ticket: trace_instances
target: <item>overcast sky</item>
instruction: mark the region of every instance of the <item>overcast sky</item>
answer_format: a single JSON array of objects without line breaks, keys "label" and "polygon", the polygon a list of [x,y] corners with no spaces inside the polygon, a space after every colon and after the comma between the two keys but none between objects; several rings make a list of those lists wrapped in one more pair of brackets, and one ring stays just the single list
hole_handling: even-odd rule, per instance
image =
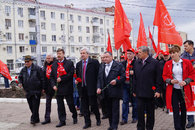
[{"label": "overcast sky", "polygon": [[[188,35],[188,39],[192,39],[195,43],[195,0],[163,0],[163,1],[169,12],[172,18],[172,19],[176,26],[176,30],[179,31],[186,32]],[[133,31],[135,39],[138,35],[139,23],[139,12],[141,12],[143,17],[144,22],[146,31],[146,35],[148,36],[148,26],[150,26],[151,30],[152,31],[154,15],[155,13],[156,0],[120,0],[128,18],[133,19]],[[113,6],[115,0],[38,0],[41,2],[54,4],[61,5],[69,4],[73,3],[75,8],[82,8],[82,9],[94,7],[106,7]],[[156,37],[158,36],[153,36]],[[157,40],[156,38],[155,41]]]}]

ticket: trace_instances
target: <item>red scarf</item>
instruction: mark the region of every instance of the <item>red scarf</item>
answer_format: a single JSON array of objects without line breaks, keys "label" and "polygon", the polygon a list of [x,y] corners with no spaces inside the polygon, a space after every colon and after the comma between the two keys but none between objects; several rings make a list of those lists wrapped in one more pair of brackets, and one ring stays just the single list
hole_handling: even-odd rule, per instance
[{"label": "red scarf", "polygon": [[46,71],[46,75],[47,79],[50,79],[50,76],[52,69],[51,70],[52,65],[47,65]]},{"label": "red scarf", "polygon": [[57,74],[57,78],[61,76],[68,74],[67,73],[64,68],[63,65],[63,63],[58,63]]},{"label": "red scarf", "polygon": [[127,62],[126,73],[126,81],[127,81],[131,80],[129,79],[130,73],[130,68],[132,68],[132,65],[131,64],[133,60],[129,61],[127,58]]}]

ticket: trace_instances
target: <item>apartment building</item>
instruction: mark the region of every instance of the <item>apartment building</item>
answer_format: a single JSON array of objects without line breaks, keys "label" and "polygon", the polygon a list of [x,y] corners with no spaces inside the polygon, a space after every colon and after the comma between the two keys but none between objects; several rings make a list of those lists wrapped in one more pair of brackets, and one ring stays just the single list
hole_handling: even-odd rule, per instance
[{"label": "apartment building", "polygon": [[[31,55],[35,57],[37,56],[36,51],[37,53],[37,33],[36,24],[41,25],[39,26],[40,32],[40,42],[41,56],[43,61],[47,53],[55,55],[58,48],[65,48],[66,57],[74,60],[75,62],[79,60],[80,56],[79,52],[80,48],[85,47],[89,48],[92,57],[99,57],[106,49],[107,45],[108,31],[110,34],[112,47],[113,49],[113,54],[116,58],[117,52],[114,47],[114,16],[113,12],[100,11],[96,11],[92,9],[88,9],[86,10],[74,8],[70,6],[62,6],[43,3],[36,3],[32,0],[0,0],[0,59],[9,66],[11,71],[15,71],[16,68],[21,66],[21,64],[15,64],[17,63],[21,63],[23,55]],[[36,7],[38,7],[39,17],[36,16]],[[130,39],[133,43],[133,35],[132,33]],[[37,19],[39,19],[39,23],[38,23]],[[130,20],[131,24],[133,22]]]}]

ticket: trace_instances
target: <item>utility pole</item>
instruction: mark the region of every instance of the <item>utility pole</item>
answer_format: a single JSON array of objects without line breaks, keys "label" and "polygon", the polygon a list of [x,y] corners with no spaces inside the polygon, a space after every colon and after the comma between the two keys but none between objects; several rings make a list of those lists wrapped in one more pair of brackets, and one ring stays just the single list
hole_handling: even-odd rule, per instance
[{"label": "utility pole", "polygon": [[41,53],[40,38],[40,29],[39,14],[39,4],[38,0],[35,0],[35,4],[36,4],[35,8],[36,14],[36,44],[37,42],[36,51],[37,49],[36,53],[37,55],[36,54],[37,58],[37,64],[40,66],[42,66],[41,59]]}]

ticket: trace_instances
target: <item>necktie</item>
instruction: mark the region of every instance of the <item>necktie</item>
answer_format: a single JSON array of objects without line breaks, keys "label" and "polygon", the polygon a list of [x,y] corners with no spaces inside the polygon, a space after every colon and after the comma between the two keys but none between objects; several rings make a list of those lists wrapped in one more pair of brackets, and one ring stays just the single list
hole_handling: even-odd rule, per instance
[{"label": "necktie", "polygon": [[110,64],[106,64],[105,72],[106,76],[107,77],[109,73],[109,68]]},{"label": "necktie", "polygon": [[85,85],[85,77],[86,65],[86,61],[84,61],[83,72],[83,85]]}]

